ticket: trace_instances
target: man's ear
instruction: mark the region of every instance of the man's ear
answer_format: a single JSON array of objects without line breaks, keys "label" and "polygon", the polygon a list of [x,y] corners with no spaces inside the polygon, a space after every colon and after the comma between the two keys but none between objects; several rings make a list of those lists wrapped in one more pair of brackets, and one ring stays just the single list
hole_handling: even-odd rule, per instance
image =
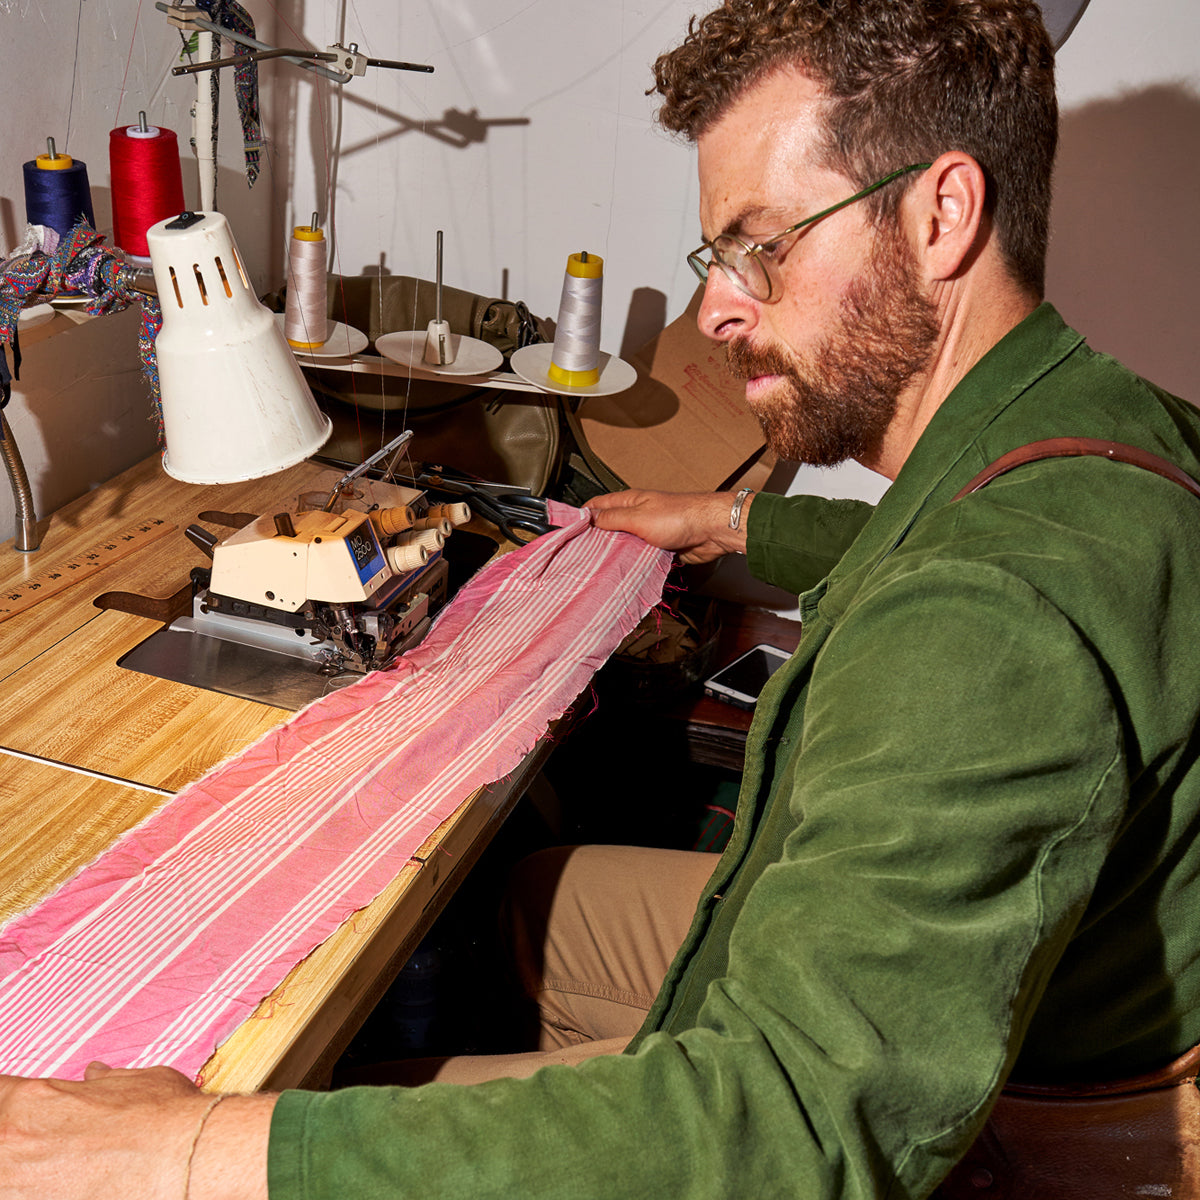
[{"label": "man's ear", "polygon": [[975,159],[963,152],[951,151],[940,156],[919,180],[906,199],[911,202],[910,216],[916,228],[916,252],[930,284],[953,279],[974,261],[982,247],[990,225],[986,210],[986,181],[983,170]]}]

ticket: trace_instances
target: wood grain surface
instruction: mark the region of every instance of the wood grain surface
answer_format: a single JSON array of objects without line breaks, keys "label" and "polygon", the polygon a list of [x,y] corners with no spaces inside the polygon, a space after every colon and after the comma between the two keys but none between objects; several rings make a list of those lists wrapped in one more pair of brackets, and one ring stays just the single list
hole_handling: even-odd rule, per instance
[{"label": "wood grain surface", "polygon": [[[282,710],[118,668],[116,659],[160,626],[157,621],[93,607],[93,597],[110,590],[166,598],[186,582],[191,568],[209,561],[181,532],[205,510],[260,513],[293,510],[299,493],[329,487],[341,473],[310,462],[269,478],[219,487],[188,485],[169,478],[153,457],[43,520],[40,550],[28,554],[0,545],[0,589],[29,579],[149,515],[174,522],[179,532],[149,543],[0,624],[0,921],[34,905],[206,770],[237,752],[289,715]],[[319,1083],[520,794],[544,747],[507,781],[472,795],[430,837],[390,886],[299,965],[214,1055],[202,1073],[206,1089],[240,1091]]]},{"label": "wood grain surface", "polygon": [[183,536],[183,529],[206,510],[265,512],[294,507],[297,494],[335,481],[339,472],[309,462],[269,478],[219,486],[189,485],[168,477],[154,457],[139,464],[39,522],[41,545],[32,554],[15,551],[10,540],[0,547],[0,589],[23,582],[79,554],[146,517],[159,517],[178,525],[178,532],[145,545],[126,557],[88,575],[54,597],[7,620],[0,629],[0,681],[95,617],[94,596],[109,590],[125,590],[153,596],[168,596],[186,582],[192,567],[206,565],[209,560]]},{"label": "wood grain surface", "polygon": [[4,682],[0,705],[0,745],[137,783],[177,791],[291,716],[288,711],[128,670],[117,665],[118,658],[160,627],[155,621],[126,614],[93,610],[95,615],[49,652],[11,674]]},{"label": "wood grain surface", "polygon": [[31,761],[8,754],[0,755],[0,922],[32,906],[101,854],[121,834],[156,811],[170,797],[123,783],[68,771],[55,764]]}]

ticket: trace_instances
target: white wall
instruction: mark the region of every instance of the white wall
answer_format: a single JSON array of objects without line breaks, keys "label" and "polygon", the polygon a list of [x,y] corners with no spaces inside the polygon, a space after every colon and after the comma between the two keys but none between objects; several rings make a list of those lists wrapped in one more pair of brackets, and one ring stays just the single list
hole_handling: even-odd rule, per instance
[{"label": "white wall", "polygon": [[1058,57],[1062,123],[1048,272],[1048,292],[1067,320],[1083,332],[1095,348],[1114,354],[1139,373],[1196,403],[1200,403],[1200,339],[1196,335],[1196,282],[1200,277],[1200,44],[1200,5],[1191,0],[1093,0]]},{"label": "white wall", "polygon": [[[230,217],[259,287],[278,286],[289,228],[319,210],[334,236],[335,270],[433,274],[435,231],[445,230],[445,282],[480,292],[525,299],[537,313],[555,316],[566,254],[584,248],[606,256],[604,349],[631,350],[683,309],[694,285],[682,256],[699,240],[693,152],[655,130],[647,88],[653,57],[679,39],[695,6],[690,0],[405,0],[245,0],[266,41],[322,47],[337,37],[377,57],[431,63],[432,76],[374,69],[338,90],[281,64],[264,67],[270,145],[262,181],[249,193],[240,179],[235,115],[222,112],[220,206]],[[1049,275],[1050,295],[1092,341],[1173,390],[1200,399],[1200,350],[1193,331],[1200,248],[1195,222],[1200,160],[1200,6],[1193,0],[1094,0],[1059,56],[1063,134]],[[107,135],[143,107],[186,140],[193,81],[168,76],[179,40],[148,0],[0,0],[0,63],[9,78],[7,119],[0,130],[0,239],[11,244],[24,218],[20,163],[38,152],[47,133],[90,165],[99,224],[107,219]],[[866,471],[800,471],[793,488],[875,498],[883,483]],[[117,440],[73,486],[86,487],[114,463]],[[38,477],[58,470],[49,444],[29,466]],[[92,403],[84,387],[72,398],[85,422]],[[0,487],[0,532],[8,532],[8,494]],[[187,165],[184,190],[195,199],[194,169]],[[11,420],[28,420],[17,401]],[[36,73],[39,87],[16,86]]]},{"label": "white wall", "polygon": [[349,274],[382,268],[394,274],[433,274],[437,229],[445,232],[445,282],[488,295],[524,299],[538,314],[555,317],[566,257],[583,249],[605,257],[605,307],[602,346],[611,351],[643,343],[684,306],[696,283],[683,257],[699,240],[692,153],[653,127],[649,63],[684,27],[692,6],[682,0],[627,0],[623,3],[536,3],[514,0],[355,0],[342,26],[343,4],[284,0],[279,19],[320,47],[340,36],[373,56],[430,64],[433,75],[373,69],[341,90],[284,80],[294,117],[279,128],[279,172],[288,183],[284,230],[330,208],[328,181],[335,170],[336,269]]},{"label": "white wall", "polygon": [[[292,2],[280,11],[317,46],[341,36],[375,55],[431,63],[432,77],[376,71],[342,90],[340,155],[328,151],[339,122],[337,100],[316,104],[313,87],[295,88],[294,152],[288,162],[290,204],[283,229],[328,206],[331,164],[336,167],[335,217],[340,270],[351,273],[380,266],[395,273],[432,273],[435,230],[446,230],[446,280],[479,292],[524,298],[539,314],[555,315],[566,253],[584,247],[606,256],[604,347],[633,349],[684,308],[695,283],[682,258],[699,239],[694,154],[653,127],[654,100],[644,95],[654,57],[679,39],[696,4],[691,0],[590,5],[501,0],[413,0],[399,12],[390,0],[357,0],[342,25],[343,4]],[[1200,6],[1193,0],[1093,0],[1059,55],[1062,144],[1048,276],[1050,298],[1096,344],[1171,389],[1200,400],[1200,340],[1191,335],[1192,287],[1200,272],[1200,239],[1193,224],[1200,164]],[[799,469],[788,489],[877,500],[887,482],[851,463],[835,470]],[[472,137],[455,141],[453,130],[469,127]]]}]

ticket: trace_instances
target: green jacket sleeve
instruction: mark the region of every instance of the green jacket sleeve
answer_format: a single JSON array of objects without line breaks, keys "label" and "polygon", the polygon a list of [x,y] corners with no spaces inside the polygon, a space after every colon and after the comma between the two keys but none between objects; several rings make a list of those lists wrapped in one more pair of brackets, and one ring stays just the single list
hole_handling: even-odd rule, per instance
[{"label": "green jacket sleeve", "polygon": [[756,578],[796,594],[806,591],[830,572],[856,537],[875,509],[863,501],[805,496],[786,497],[770,493],[757,493],[749,510],[747,560],[749,568]]},{"label": "green jacket sleeve", "polygon": [[[802,737],[777,743],[774,804],[794,825],[776,859],[757,875],[729,929],[728,971],[710,982],[694,1028],[650,1034],[635,1053],[466,1088],[447,1085],[283,1095],[273,1124],[269,1163],[271,1200],[336,1200],[381,1197],[645,1198],[803,1197],[807,1200],[925,1196],[973,1139],[1016,1054],[1025,1024],[1091,890],[1123,803],[1122,739],[1102,672],[1070,623],[1028,584],[988,564],[933,562],[881,571],[826,639],[808,685]],[[707,899],[718,927],[724,896]]]}]

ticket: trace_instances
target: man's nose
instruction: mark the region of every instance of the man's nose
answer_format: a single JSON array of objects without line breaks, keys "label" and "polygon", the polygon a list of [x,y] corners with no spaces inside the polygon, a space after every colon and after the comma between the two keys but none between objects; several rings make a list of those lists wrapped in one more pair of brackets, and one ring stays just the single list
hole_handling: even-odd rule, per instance
[{"label": "man's nose", "polygon": [[697,317],[697,324],[703,334],[712,339],[727,342],[736,336],[751,332],[757,323],[757,303],[733,283],[724,270],[714,263],[709,268],[701,305]]}]

